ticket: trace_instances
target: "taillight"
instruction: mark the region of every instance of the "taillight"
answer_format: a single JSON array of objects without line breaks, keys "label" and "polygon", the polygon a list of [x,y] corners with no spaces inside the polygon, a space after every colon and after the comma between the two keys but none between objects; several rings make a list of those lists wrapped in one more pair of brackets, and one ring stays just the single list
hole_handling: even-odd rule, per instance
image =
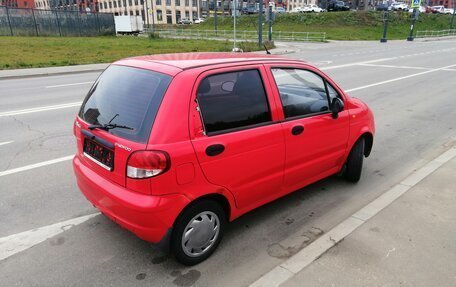
[{"label": "taillight", "polygon": [[127,176],[130,178],[134,178],[138,179],[145,178],[149,178],[163,173],[168,170],[170,163],[169,157],[167,153],[162,151],[136,151],[130,155],[127,165]]}]

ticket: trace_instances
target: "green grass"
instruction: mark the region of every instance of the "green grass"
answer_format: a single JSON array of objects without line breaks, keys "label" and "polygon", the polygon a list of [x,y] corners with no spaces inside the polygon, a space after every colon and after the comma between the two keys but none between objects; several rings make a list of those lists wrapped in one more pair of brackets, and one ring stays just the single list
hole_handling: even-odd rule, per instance
[{"label": "green grass", "polygon": [[[5,36],[0,38],[0,69],[9,69],[75,65],[82,64],[105,63],[111,62],[122,58],[139,55],[183,52],[226,51],[231,51],[232,47],[232,43],[227,41],[211,41],[155,38],[151,39],[144,37],[13,37]],[[255,43],[242,43],[240,47],[246,51],[250,51],[260,49]]]},{"label": "green grass", "polygon": [[[310,13],[298,13],[277,15],[272,31],[318,32],[326,32],[327,39],[338,40],[378,40],[382,38],[383,30],[383,12],[367,11],[363,11],[355,12],[352,11],[348,12]],[[388,39],[406,39],[408,35],[410,27],[410,14],[406,12],[391,12],[388,30]],[[415,30],[440,30],[449,29],[451,15],[427,14],[420,14],[418,21],[416,23]],[[238,18],[237,25],[237,30],[246,30],[257,31],[258,27],[258,16],[250,16],[244,15]],[[223,30],[229,30],[233,29],[233,19],[230,17],[218,17],[218,29]],[[210,18],[202,24],[185,26],[185,28],[196,29],[214,29],[214,18]],[[262,29],[267,29],[266,23]]]}]

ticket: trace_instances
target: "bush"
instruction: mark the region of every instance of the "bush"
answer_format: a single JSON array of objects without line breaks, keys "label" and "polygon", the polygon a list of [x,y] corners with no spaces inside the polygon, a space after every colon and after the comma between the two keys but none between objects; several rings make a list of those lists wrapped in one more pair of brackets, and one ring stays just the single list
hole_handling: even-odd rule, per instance
[{"label": "bush", "polygon": [[150,32],[148,34],[148,38],[151,39],[159,39],[160,37],[158,33]]}]

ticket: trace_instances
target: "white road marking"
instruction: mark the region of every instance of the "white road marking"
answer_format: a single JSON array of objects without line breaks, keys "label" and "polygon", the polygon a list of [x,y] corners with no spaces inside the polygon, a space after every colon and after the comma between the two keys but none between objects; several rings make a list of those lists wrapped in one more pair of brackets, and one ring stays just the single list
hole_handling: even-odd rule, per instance
[{"label": "white road marking", "polygon": [[85,82],[75,83],[65,84],[57,85],[47,86],[44,88],[55,88],[71,86],[82,85],[93,84],[94,82],[92,81],[90,82]]},{"label": "white road marking", "polygon": [[[385,58],[369,61],[365,61],[353,63],[344,64],[340,65],[325,67],[319,68],[322,70],[328,70],[342,68],[354,66],[363,64],[367,64],[385,61],[400,59],[410,57],[419,56],[423,54],[424,53],[418,53],[414,54],[410,54],[399,56],[389,58]],[[435,50],[430,53],[436,54],[434,53],[448,52],[456,49],[456,48],[446,48],[448,49]],[[338,56],[344,56],[349,54],[342,54]]]},{"label": "white road marking", "polygon": [[92,214],[75,218],[65,221],[42,227],[12,235],[6,237],[0,238],[0,261],[34,246],[44,241],[70,229],[71,228],[84,222],[100,214],[99,212]]},{"label": "white road marking", "polygon": [[452,64],[454,65],[451,65],[439,68],[433,69],[418,73],[392,79],[375,83],[359,87],[346,90],[344,91],[347,92],[351,92],[359,90],[376,86],[389,83],[406,79],[426,74],[430,73],[447,69],[456,66],[456,64]]},{"label": "white road marking", "polygon": [[345,64],[333,66],[319,68],[322,70],[329,70],[333,69],[349,67],[354,66],[361,64],[365,64],[374,63],[391,60],[397,59],[395,58],[381,58],[383,59],[379,59],[375,60],[358,62]]},{"label": "white road marking", "polygon": [[421,168],[412,173],[403,181],[397,184],[361,209],[320,237],[312,243],[261,277],[250,285],[250,287],[266,287],[279,286],[283,283],[297,274],[350,234],[367,221],[376,215],[391,204],[409,190],[444,164],[456,157],[456,147],[453,147]]},{"label": "white road marking", "polygon": [[37,163],[17,168],[7,170],[0,172],[0,177],[25,171],[49,165],[66,161],[73,159],[74,155],[69,155],[71,156],[67,156],[55,159]]},{"label": "white road marking", "polygon": [[15,141],[8,141],[6,142],[0,142],[0,146],[12,143]]},{"label": "white road marking", "polygon": [[12,116],[26,114],[38,112],[53,110],[80,106],[83,102],[75,102],[71,103],[61,104],[58,105],[44,106],[33,108],[4,112],[0,112],[0,117]]},{"label": "white road marking", "polygon": [[359,64],[360,66],[377,67],[392,68],[405,69],[409,69],[426,70],[431,70],[432,68],[421,67],[405,66],[386,65],[373,64],[361,63],[363,64]]},{"label": "white road marking", "polygon": [[[31,113],[60,109],[73,107],[80,106],[82,102],[72,102],[74,103],[69,103],[57,105],[39,107],[35,108],[31,108],[22,110],[18,110],[6,112],[0,112],[0,117],[8,116],[12,116]],[[322,70],[329,70],[348,67],[360,65],[367,65],[379,62],[393,60],[400,58],[414,56],[417,54],[412,54],[408,55],[388,58],[377,59],[375,60],[358,62],[319,68]],[[85,84],[94,83],[92,82],[81,82],[83,83],[66,84],[64,85],[48,86],[45,88],[51,88],[67,86]],[[455,66],[453,65],[446,68],[434,69],[427,71],[429,72],[433,72],[438,70],[453,71],[453,70],[447,68]],[[445,52],[450,51],[456,49],[456,48],[450,48],[441,50],[433,51],[433,53],[438,52]],[[409,76],[403,78],[406,78],[416,76],[416,74]],[[366,88],[371,86],[367,86],[365,87],[355,88],[357,89]],[[373,84],[376,85],[383,84],[383,82],[381,83]],[[401,79],[397,79],[393,81],[400,80]],[[353,91],[354,89],[346,91]],[[396,66],[390,66],[393,67],[398,67]],[[388,65],[383,65],[386,67]],[[330,62],[332,61],[325,61]],[[320,62],[326,62],[322,61]]]}]

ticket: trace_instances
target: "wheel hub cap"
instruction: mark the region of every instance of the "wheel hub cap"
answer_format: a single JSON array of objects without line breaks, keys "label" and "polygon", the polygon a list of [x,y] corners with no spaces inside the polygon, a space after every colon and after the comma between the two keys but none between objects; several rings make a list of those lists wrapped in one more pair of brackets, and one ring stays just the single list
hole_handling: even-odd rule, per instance
[{"label": "wheel hub cap", "polygon": [[200,213],[193,218],[189,222],[184,230],[182,237],[182,247],[185,254],[192,257],[196,257],[201,255],[208,251],[213,245],[216,241],[218,237],[220,225],[218,216],[214,213],[209,211],[205,211]]}]

